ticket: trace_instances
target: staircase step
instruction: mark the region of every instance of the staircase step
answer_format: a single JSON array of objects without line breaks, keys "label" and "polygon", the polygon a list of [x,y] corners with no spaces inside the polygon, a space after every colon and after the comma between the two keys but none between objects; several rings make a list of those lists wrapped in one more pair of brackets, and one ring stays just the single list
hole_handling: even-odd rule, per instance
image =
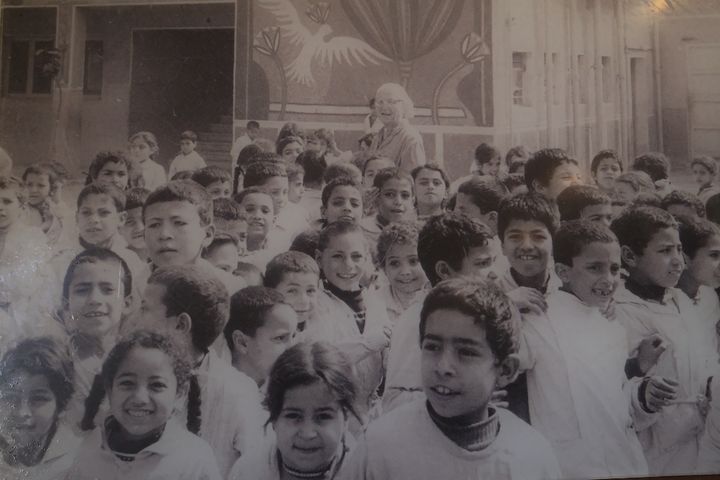
[{"label": "staircase step", "polygon": [[233,115],[227,114],[229,115],[221,115],[220,118],[220,122],[223,123],[229,123],[231,126],[233,123]]},{"label": "staircase step", "polygon": [[209,125],[210,131],[212,133],[222,133],[227,134],[231,136],[233,128],[232,123],[229,124],[225,123],[214,123]]},{"label": "staircase step", "polygon": [[200,143],[207,142],[232,142],[232,136],[231,132],[222,133],[212,132],[198,132],[198,138]]}]

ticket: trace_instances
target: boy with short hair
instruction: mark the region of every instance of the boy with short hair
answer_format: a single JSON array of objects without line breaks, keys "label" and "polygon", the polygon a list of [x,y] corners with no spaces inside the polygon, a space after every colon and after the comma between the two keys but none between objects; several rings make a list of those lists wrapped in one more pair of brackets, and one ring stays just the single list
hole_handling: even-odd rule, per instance
[{"label": "boy with short hair", "polygon": [[260,125],[257,121],[251,120],[246,123],[246,130],[245,134],[237,138],[233,143],[230,153],[232,165],[236,162],[239,154],[242,149],[248,145],[252,144],[259,135],[260,131]]},{"label": "boy with short hair", "polygon": [[[195,265],[175,265],[157,268],[150,277],[143,296],[142,321],[144,327],[157,329],[168,334],[192,355],[201,401],[200,429],[199,436],[207,441],[213,449],[221,472],[226,475],[236,460],[249,449],[261,433],[265,415],[261,407],[259,394],[252,379],[233,368],[218,356],[216,348],[223,345],[221,334],[229,316],[229,297],[226,289],[209,268]],[[185,412],[181,412],[181,418],[186,418]]]},{"label": "boy with short hair", "polygon": [[700,156],[693,159],[691,163],[691,168],[695,182],[698,186],[697,196],[701,200],[703,204],[706,204],[708,199],[714,195],[720,193],[720,188],[714,183],[717,177],[718,167],[717,161],[713,158],[708,156]]},{"label": "boy with short hair", "polygon": [[120,228],[120,233],[125,239],[129,249],[136,253],[142,261],[148,262],[148,254],[144,236],[144,230],[145,228],[142,215],[143,206],[151,191],[141,187],[137,187],[129,190],[126,195],[126,219],[124,223]]},{"label": "boy with short hair", "polygon": [[289,185],[288,196],[288,200],[293,203],[298,204],[300,203],[303,197],[305,189],[304,184],[304,168],[299,164],[295,163],[287,166],[288,181]]},{"label": "boy with short hair", "polygon": [[561,192],[557,197],[556,201],[560,215],[561,221],[580,220],[586,220],[596,224],[603,225],[609,227],[613,217],[612,202],[610,196],[598,188],[593,186],[585,185],[571,185]]},{"label": "boy with short hair", "polygon": [[315,259],[301,252],[289,251],[276,256],[269,262],[265,271],[264,282],[265,287],[272,288],[283,294],[286,303],[290,305],[298,316],[298,332],[304,332],[309,325],[317,318],[317,295],[320,288],[320,271]]},{"label": "boy with short hair", "polygon": [[240,258],[238,250],[238,241],[233,235],[226,233],[217,233],[210,244],[202,251],[202,258],[206,259],[214,266],[219,269],[232,274],[236,271]]},{"label": "boy with short hair", "polygon": [[706,214],[705,210],[705,206],[701,200],[695,195],[686,191],[674,190],[661,199],[661,207],[674,216],[689,216],[699,218],[704,218]]},{"label": "boy with short hair", "polygon": [[172,161],[169,168],[168,178],[172,179],[176,173],[186,171],[195,171],[206,167],[206,163],[202,157],[196,152],[198,138],[194,131],[188,131],[181,132],[180,139],[180,147],[181,151]]},{"label": "boy with short hair", "polygon": [[650,176],[655,186],[656,191],[662,196],[670,192],[670,184],[669,177],[671,168],[669,159],[663,153],[657,152],[649,152],[635,158],[632,164],[631,170],[644,172]]},{"label": "boy with short hair", "polygon": [[240,261],[238,264],[234,274],[239,276],[243,278],[248,286],[263,286],[263,273],[258,267],[251,263]]},{"label": "boy with short hair", "polygon": [[237,202],[228,198],[219,198],[213,200],[213,221],[216,230],[216,234],[225,233],[235,237],[237,245],[238,254],[243,257],[247,252],[247,233],[248,227],[246,217]]},{"label": "boy with short hair", "polygon": [[[621,244],[622,263],[629,274],[624,287],[617,290],[615,312],[627,331],[631,355],[637,350],[645,338],[654,336],[663,341],[657,345],[657,360],[650,371],[653,375],[663,377],[666,390],[659,399],[664,407],[653,424],[639,433],[651,475],[692,473],[695,469],[698,452],[698,443],[703,424],[702,410],[706,408],[706,401],[699,396],[705,395],[709,373],[706,369],[704,350],[695,347],[703,344],[702,333],[694,324],[696,319],[690,317],[691,308],[689,298],[675,287],[683,271],[684,263],[677,223],[669,213],[653,207],[637,207],[624,211],[610,226]],[[646,375],[648,368],[639,367],[628,373],[638,376]],[[648,405],[651,412],[657,409]]]},{"label": "boy with short hair", "polygon": [[561,477],[555,456],[546,440],[535,430],[506,410],[490,405],[493,391],[511,382],[517,376],[519,335],[508,298],[493,285],[479,280],[454,279],[439,283],[426,297],[421,313],[419,328],[423,396],[386,414],[383,419],[370,424],[363,439],[352,453],[345,471],[345,479],[391,479],[396,480],[453,478],[458,479],[500,478],[544,479]]},{"label": "boy with short hair", "polygon": [[324,158],[320,156],[314,151],[304,151],[296,158],[296,164],[301,165],[304,171],[304,176],[303,180],[305,189],[302,200],[298,203],[308,212],[308,221],[311,223],[320,217],[321,196],[324,184],[324,174],[327,168],[327,164]]},{"label": "boy with short hair", "polygon": [[535,152],[525,164],[525,177],[528,190],[532,192],[536,192],[551,200],[555,200],[560,193],[569,185],[583,184],[578,162],[570,157],[564,150],[557,148],[547,148]]},{"label": "boy with short hair", "polygon": [[214,200],[220,198],[230,198],[232,193],[232,179],[230,174],[227,170],[220,168],[211,166],[202,168],[193,172],[191,179],[206,188],[210,196]]},{"label": "boy with short hair", "polygon": [[235,202],[238,203],[241,214],[246,218],[247,228],[246,254],[243,258],[243,261],[256,265],[261,272],[265,269],[268,261],[283,250],[280,246],[271,244],[270,232],[276,232],[273,228],[276,217],[272,198],[264,189],[257,187],[248,187],[235,196]]},{"label": "boy with short hair", "polygon": [[609,195],[613,194],[615,181],[623,172],[623,166],[621,161],[614,150],[606,149],[597,153],[593,158],[591,164],[591,175],[594,180],[596,185],[600,190]]}]

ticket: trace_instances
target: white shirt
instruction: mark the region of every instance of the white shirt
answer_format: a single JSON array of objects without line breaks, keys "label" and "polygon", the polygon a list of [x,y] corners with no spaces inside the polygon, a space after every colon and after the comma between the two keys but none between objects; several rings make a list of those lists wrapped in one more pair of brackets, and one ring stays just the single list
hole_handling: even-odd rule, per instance
[{"label": "white shirt", "polygon": [[242,149],[248,145],[254,142],[246,133],[236,139],[234,142],[230,153],[232,165],[235,166],[239,154]]},{"label": "white shirt", "polygon": [[157,188],[167,183],[167,177],[164,169],[160,164],[150,159],[148,159],[141,163],[142,173],[145,184],[145,188],[152,192]]},{"label": "white shirt", "polygon": [[172,179],[176,173],[186,171],[194,171],[206,167],[206,163],[202,157],[194,150],[186,155],[182,153],[178,154],[171,163],[169,169],[168,178]]}]

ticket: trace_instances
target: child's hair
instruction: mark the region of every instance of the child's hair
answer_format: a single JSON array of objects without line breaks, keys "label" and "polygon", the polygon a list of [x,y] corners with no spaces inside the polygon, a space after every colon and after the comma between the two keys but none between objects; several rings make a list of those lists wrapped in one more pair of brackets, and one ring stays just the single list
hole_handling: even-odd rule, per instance
[{"label": "child's hair", "polygon": [[325,128],[321,128],[313,131],[308,137],[308,141],[313,139],[320,140],[324,141],[328,147],[332,147],[335,142],[334,133],[332,130]]},{"label": "child's hair", "polygon": [[255,336],[258,329],[264,325],[267,313],[279,304],[284,303],[284,298],[282,294],[275,289],[259,286],[250,286],[242,289],[233,294],[230,300],[230,312],[229,319],[224,329],[224,336],[231,351],[234,351],[233,332],[238,330],[251,337]]},{"label": "child's hair", "polygon": [[304,168],[299,163],[294,163],[286,167],[288,179],[290,181],[294,181],[302,175],[304,178]]},{"label": "child's hair", "polygon": [[77,198],[77,210],[79,211],[86,198],[92,195],[106,195],[110,197],[118,212],[123,212],[126,208],[126,198],[125,193],[116,186],[112,184],[104,184],[92,183],[85,186],[80,192]]},{"label": "child's hair", "polygon": [[39,164],[34,164],[26,168],[23,174],[22,178],[23,182],[27,182],[27,177],[32,174],[35,175],[45,175],[48,177],[48,181],[50,189],[49,195],[51,195],[57,186],[59,179],[56,170],[48,164],[44,163],[37,163]]},{"label": "child's hair", "polygon": [[4,177],[0,176],[0,190],[14,190],[17,198],[20,204],[23,205],[25,204],[27,198],[26,189],[23,181],[13,176],[8,176]]},{"label": "child's hair", "polygon": [[645,249],[652,238],[658,231],[668,228],[678,229],[678,224],[671,214],[661,209],[653,207],[640,206],[640,207],[626,209],[611,223],[611,229],[618,239],[621,246],[628,246],[635,254],[642,255]]},{"label": "child's hair", "polygon": [[633,161],[632,170],[645,172],[649,175],[653,182],[666,179],[669,177],[670,167],[669,159],[663,154],[659,152],[648,152],[638,157]]},{"label": "child's hair", "polygon": [[251,120],[246,123],[246,130],[253,129],[258,129],[261,127],[260,126],[259,122],[252,120]]},{"label": "child's hair", "polygon": [[131,210],[137,208],[141,208],[145,203],[151,192],[147,189],[142,187],[136,187],[131,189],[126,192],[126,197],[125,210]]},{"label": "child's hair", "polygon": [[384,268],[388,253],[393,246],[398,245],[408,245],[413,246],[417,249],[419,233],[419,229],[417,224],[413,222],[398,222],[387,225],[380,234],[377,241],[377,246],[376,259],[379,268]]},{"label": "child's hair", "polygon": [[230,172],[222,168],[212,166],[208,166],[197,170],[193,172],[191,179],[206,188],[212,184],[218,182],[231,182],[232,180]]},{"label": "child's hair", "polygon": [[560,215],[555,203],[547,199],[543,196],[533,192],[528,192],[515,195],[505,199],[501,203],[498,215],[498,235],[500,239],[503,239],[506,230],[512,220],[535,221],[542,223],[548,230],[551,236],[557,231],[560,221]]},{"label": "child's hair", "polygon": [[487,246],[492,238],[492,232],[484,223],[466,216],[452,213],[446,213],[438,216],[431,217],[422,228],[418,235],[418,254],[421,265],[431,285],[435,285],[442,280],[436,271],[437,262],[444,261],[457,272],[461,269],[462,263],[472,248]]},{"label": "child's hair", "polygon": [[711,221],[716,224],[720,224],[720,194],[715,194],[708,199],[706,203],[706,217]]},{"label": "child's hair", "polygon": [[570,185],[559,194],[556,200],[560,215],[562,221],[576,220],[581,218],[581,214],[584,208],[597,205],[611,205],[612,202],[610,196],[600,190],[596,187],[587,185]]},{"label": "child's hair", "polygon": [[350,186],[356,188],[360,194],[360,197],[362,201],[362,196],[359,183],[357,183],[350,177],[341,176],[332,180],[325,185],[322,191],[321,196],[321,203],[323,207],[327,207],[329,199],[335,189],[341,186]]},{"label": "child's hair", "polygon": [[519,338],[518,326],[513,318],[509,300],[505,294],[493,283],[472,278],[456,278],[443,281],[435,286],[427,295],[423,303],[419,322],[420,342],[424,337],[428,317],[434,312],[440,310],[451,310],[458,311],[473,318],[473,323],[484,330],[488,344],[495,358],[495,364],[502,362],[510,355],[518,352]]},{"label": "child's hair", "polygon": [[251,194],[261,194],[266,195],[270,197],[266,190],[259,186],[255,186],[251,187],[245,188],[234,195],[232,200],[239,206],[241,204],[245,197]]},{"label": "child's hair", "polygon": [[691,162],[691,168],[696,165],[699,165],[706,169],[714,179],[717,174],[718,170],[718,166],[717,161],[713,158],[709,156],[699,156],[694,158]]},{"label": "child's hair", "polygon": [[634,208],[640,206],[649,206],[659,208],[663,208],[662,203],[662,199],[657,193],[649,191],[644,191],[638,194],[627,206],[627,208]]},{"label": "child's hair", "polygon": [[572,221],[563,222],[553,238],[553,255],[555,262],[569,266],[573,266],[573,259],[580,255],[585,247],[593,243],[618,243],[618,239],[609,228],[586,220],[570,220]]},{"label": "child's hair", "polygon": [[286,146],[293,143],[297,143],[304,148],[305,146],[305,141],[299,136],[290,135],[278,139],[276,146],[276,154],[281,155]]},{"label": "child's hair", "polygon": [[535,152],[528,160],[525,165],[525,179],[527,187],[530,191],[534,190],[534,183],[536,182],[543,186],[547,186],[551,179],[556,169],[563,164],[569,164],[578,165],[577,161],[571,158],[564,150],[557,148],[546,148]]},{"label": "child's hair", "polygon": [[373,133],[369,133],[364,135],[359,139],[358,140],[358,147],[360,147],[363,145],[370,147],[372,144],[374,138],[374,134]]},{"label": "child's hair", "polygon": [[19,372],[26,372],[32,375],[41,375],[46,378],[49,386],[55,397],[58,413],[65,410],[74,393],[74,371],[72,359],[66,345],[49,336],[29,338],[21,341],[5,353],[0,364],[0,385],[5,385],[10,381],[10,377]]},{"label": "child's hair", "polygon": [[295,136],[300,138],[305,139],[305,134],[298,124],[294,122],[288,122],[283,125],[278,133],[276,144],[283,138],[287,136]]},{"label": "child's hair", "polygon": [[[263,275],[261,270],[255,265],[251,263],[247,262],[239,262],[235,271],[234,274],[242,277],[245,279],[249,286],[262,286],[263,282]],[[259,281],[255,284],[250,282],[249,277],[255,275]]]},{"label": "child's hair", "polygon": [[184,171],[179,171],[175,173],[174,174],[170,180],[172,181],[179,180],[192,180],[192,177],[195,172],[191,170],[182,170]]},{"label": "child's hair", "polygon": [[406,180],[410,185],[411,190],[414,195],[414,182],[412,181],[412,177],[403,171],[395,167],[390,167],[379,170],[373,179],[373,186],[380,191],[389,180]]},{"label": "child's hair", "polygon": [[353,365],[343,352],[335,346],[325,342],[306,343],[302,342],[291,347],[282,353],[275,362],[269,374],[264,405],[269,412],[269,418],[266,425],[275,422],[279,417],[282,411],[286,392],[291,389],[320,383],[325,385],[340,405],[346,415],[350,414],[360,420],[355,408],[358,392],[358,381],[355,374]]},{"label": "child's hair", "polygon": [[108,354],[102,366],[101,373],[96,375],[89,394],[85,401],[85,412],[80,424],[82,430],[87,431],[95,428],[94,420],[104,396],[110,391],[114,380],[122,363],[134,348],[156,349],[166,354],[170,359],[177,382],[177,393],[183,393],[188,390],[187,403],[187,428],[191,433],[199,434],[201,423],[201,406],[200,389],[197,379],[193,374],[187,353],[174,343],[168,336],[153,332],[138,330],[119,341]]},{"label": "child's hair", "polygon": [[618,176],[615,180],[616,183],[624,183],[630,186],[635,192],[648,191],[655,191],[655,186],[649,175],[643,171],[629,171]]},{"label": "child's hair", "polygon": [[187,202],[197,207],[201,225],[205,226],[212,224],[213,220],[212,209],[212,200],[206,189],[197,183],[191,180],[180,180],[176,181],[172,181],[154,190],[148,197],[143,207],[143,217],[144,217],[148,207],[156,203],[175,202],[173,201]]},{"label": "child's hair", "polygon": [[611,149],[605,149],[598,152],[593,158],[591,162],[591,173],[596,174],[599,166],[602,161],[606,159],[614,159],[618,165],[621,173],[623,170],[623,166],[621,161],[618,156],[616,151]]},{"label": "child's hair", "polygon": [[121,272],[121,282],[123,286],[124,296],[126,297],[132,293],[132,276],[129,268],[125,260],[113,251],[108,249],[96,247],[91,247],[81,252],[72,260],[67,268],[63,281],[62,292],[62,298],[65,305],[69,301],[70,287],[74,278],[75,272],[79,266],[86,264],[94,264],[102,262],[115,262],[120,266]]},{"label": "child's hair", "polygon": [[307,186],[320,185],[322,184],[325,172],[328,167],[325,159],[317,154],[315,151],[304,151],[296,158],[296,163],[302,166],[305,172],[304,183]]},{"label": "child's hair", "polygon": [[[391,164],[395,165],[393,161],[387,157],[374,155],[371,155],[364,161],[362,171],[363,176],[365,175],[367,168],[368,164],[373,161],[379,160],[387,162],[390,165]],[[389,167],[384,167],[387,168]]]},{"label": "child's hair", "polygon": [[240,174],[243,174],[248,165],[252,162],[255,157],[263,153],[262,149],[257,144],[253,143],[241,149],[235,162],[235,169],[234,188],[237,190],[240,185],[237,185]]},{"label": "child's hair", "polygon": [[338,236],[353,233],[361,233],[364,242],[365,237],[362,228],[358,223],[347,220],[339,220],[326,226],[320,231],[317,250],[323,252],[328,246],[332,239]]},{"label": "child's hair", "polygon": [[213,200],[213,219],[215,220],[219,219],[229,221],[245,220],[245,216],[237,202],[228,198],[218,198]]},{"label": "child's hair", "polygon": [[297,251],[288,251],[277,255],[267,264],[264,277],[264,286],[270,288],[276,288],[283,280],[285,275],[289,273],[311,273],[319,276],[320,272],[317,263],[314,258],[304,253]]},{"label": "child's hair", "polygon": [[515,158],[521,158],[528,159],[531,153],[526,147],[522,145],[518,145],[513,147],[508,150],[505,156],[505,162],[507,167],[510,168]]},{"label": "child's hair", "polygon": [[285,165],[282,163],[277,161],[273,162],[260,161],[251,163],[246,169],[242,187],[246,188],[256,186],[262,186],[270,179],[274,177],[287,177],[287,171]]},{"label": "child's hair", "polygon": [[303,252],[313,258],[315,255],[318,248],[318,244],[320,232],[315,229],[308,229],[298,234],[292,242],[289,251]]},{"label": "child's hair", "polygon": [[525,179],[523,174],[515,173],[511,173],[505,176],[500,180],[509,192],[518,187],[522,186],[526,186]]},{"label": "child's hair", "polygon": [[194,143],[198,142],[198,137],[196,133],[192,131],[188,130],[185,131],[180,134],[180,140],[188,140]]},{"label": "child's hair", "polygon": [[165,307],[167,316],[175,316],[185,313],[190,316],[192,323],[190,332],[193,346],[199,351],[206,353],[211,345],[217,338],[223,330],[229,314],[229,297],[226,289],[221,281],[209,271],[196,266],[187,265],[161,267],[156,269],[148,279],[148,283],[165,287],[162,303]]},{"label": "child's hair", "polygon": [[686,191],[674,190],[662,198],[661,207],[666,210],[673,205],[681,205],[689,207],[693,209],[698,217],[704,218],[706,214],[706,208],[702,201],[695,195]]},{"label": "child's hair", "polygon": [[154,134],[150,132],[146,131],[142,131],[134,134],[129,138],[129,143],[131,143],[137,139],[140,139],[147,143],[151,150],[150,158],[156,161],[159,154],[159,147],[158,142]]},{"label": "child's hair", "polygon": [[474,160],[476,165],[480,166],[486,164],[490,162],[496,158],[501,158],[500,152],[493,146],[483,142],[476,147],[474,154]]},{"label": "child's hair", "polygon": [[[508,169],[508,173],[511,174],[518,174],[522,168],[524,172],[524,169],[526,162],[521,160],[512,160]],[[519,175],[522,177],[522,184],[525,185],[524,174],[525,173]]]},{"label": "child's hair", "polygon": [[493,212],[498,212],[501,201],[508,195],[508,191],[502,183],[490,177],[472,177],[461,184],[458,188],[458,192],[468,196],[474,205],[478,207],[483,215]]},{"label": "child's hair", "polygon": [[327,167],[323,176],[323,180],[326,184],[337,178],[345,177],[356,178],[362,178],[362,173],[356,166],[350,163],[334,163]]},{"label": "child's hair", "polygon": [[211,242],[208,246],[203,248],[203,250],[201,254],[202,258],[208,258],[210,254],[220,247],[227,245],[233,245],[236,249],[239,243],[239,239],[235,235],[231,233],[221,232],[216,232]]},{"label": "child's hair", "polygon": [[[445,204],[445,207],[446,211],[453,212],[456,206],[457,200],[457,191],[450,196]],[[524,185],[524,181],[523,179],[523,183]]]},{"label": "child's hair", "polygon": [[690,259],[694,258],[698,250],[706,246],[711,238],[714,236],[720,237],[720,227],[714,223],[704,218],[700,218],[684,215],[676,217],[679,224],[679,233],[683,251]]},{"label": "child's hair", "polygon": [[449,188],[450,184],[449,178],[443,168],[436,163],[433,162],[415,167],[411,172],[411,176],[414,182],[422,170],[429,170],[434,171],[439,173],[445,185],[446,189]]},{"label": "child's hair", "polygon": [[133,169],[132,163],[124,153],[120,151],[104,151],[97,154],[90,164],[87,177],[85,183],[87,185],[95,181],[97,178],[100,172],[107,163],[123,164],[128,172],[128,179]]}]

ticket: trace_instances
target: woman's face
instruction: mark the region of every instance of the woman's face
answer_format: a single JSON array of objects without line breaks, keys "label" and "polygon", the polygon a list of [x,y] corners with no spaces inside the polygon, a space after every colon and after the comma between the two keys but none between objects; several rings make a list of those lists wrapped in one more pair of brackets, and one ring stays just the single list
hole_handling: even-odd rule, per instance
[{"label": "woman's face", "polygon": [[302,145],[296,142],[291,142],[284,147],[282,151],[282,158],[285,163],[288,164],[294,163],[300,153],[302,153],[303,149]]},{"label": "woman's face", "polygon": [[385,90],[379,90],[377,93],[375,106],[378,116],[384,125],[395,125],[403,119],[405,118],[405,109],[402,97],[399,93],[390,89]]},{"label": "woman's face", "polygon": [[144,140],[140,136],[131,142],[130,149],[130,153],[132,158],[138,162],[142,163],[150,159],[155,150]]}]

